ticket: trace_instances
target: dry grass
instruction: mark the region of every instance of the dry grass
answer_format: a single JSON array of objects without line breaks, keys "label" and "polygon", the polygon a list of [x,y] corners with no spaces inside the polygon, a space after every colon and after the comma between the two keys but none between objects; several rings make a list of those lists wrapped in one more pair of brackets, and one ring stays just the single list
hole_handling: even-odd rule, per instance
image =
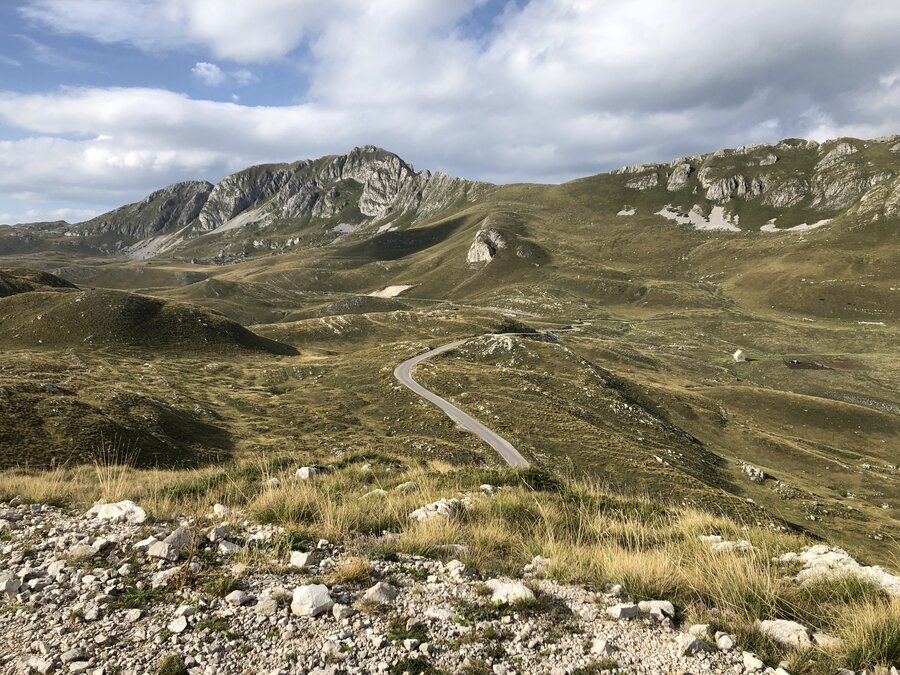
[{"label": "dry grass", "polygon": [[[19,493],[32,500],[87,505],[105,493],[133,499],[158,516],[205,513],[217,501],[289,529],[289,537],[263,553],[266,557],[286,555],[296,540],[323,538],[356,546],[372,555],[403,553],[452,558],[446,546],[460,543],[471,550],[466,560],[488,573],[517,573],[536,553],[551,558],[550,574],[557,579],[600,588],[609,583],[621,583],[634,599],[668,598],[687,616],[708,618],[728,629],[771,662],[787,656],[752,628],[757,619],[788,618],[845,638],[840,652],[793,655],[795,673],[816,673],[846,663],[855,669],[896,661],[900,652],[900,605],[857,579],[838,579],[803,587],[784,579],[791,571],[773,562],[775,556],[809,543],[800,537],[740,523],[694,510],[664,506],[650,499],[612,494],[596,483],[574,480],[561,481],[535,472],[492,471],[406,464],[381,457],[369,472],[361,470],[362,461],[334,460],[324,465],[314,481],[293,480],[298,460],[252,458],[224,467],[172,472],[116,468],[115,472],[60,469],[40,475],[15,473],[0,476],[0,500]],[[407,514],[425,503],[469,492],[473,500],[459,518],[411,522]],[[372,575],[367,557],[351,558],[332,574],[335,583],[357,583]],[[757,549],[751,552],[714,552],[698,537],[709,534],[750,540]],[[505,485],[493,496],[482,496],[477,487],[486,481]],[[400,534],[395,541],[380,537],[384,530]],[[282,482],[274,488],[265,483],[274,476]]]}]

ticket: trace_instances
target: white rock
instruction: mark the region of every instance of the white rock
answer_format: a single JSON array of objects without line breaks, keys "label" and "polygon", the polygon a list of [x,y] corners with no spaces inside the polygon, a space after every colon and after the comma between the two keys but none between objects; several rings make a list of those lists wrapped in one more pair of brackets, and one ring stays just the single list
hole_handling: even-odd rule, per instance
[{"label": "white rock", "polygon": [[303,569],[310,566],[314,566],[318,564],[321,556],[316,552],[291,551],[289,566],[296,569]]},{"label": "white rock", "polygon": [[606,609],[607,614],[614,619],[619,620],[629,619],[639,617],[641,613],[640,607],[636,604],[630,603],[618,603]]},{"label": "white rock", "polygon": [[236,606],[240,606],[251,603],[254,598],[243,591],[235,590],[225,596],[224,600],[229,604]]},{"label": "white rock", "polygon": [[349,618],[355,614],[355,610],[352,607],[338,603],[335,603],[332,608],[332,613],[336,620],[341,620]]},{"label": "white rock", "polygon": [[433,503],[420,507],[409,514],[409,519],[422,522],[438,516],[448,517],[453,517],[461,513],[463,507],[459,499],[453,498],[444,498]]},{"label": "white rock", "polygon": [[896,576],[879,566],[866,566],[859,563],[843,549],[820,544],[805,548],[800,553],[790,552],[778,558],[779,562],[787,563],[800,562],[803,566],[796,578],[802,584],[822,579],[828,579],[851,575],[869,582],[893,596],[900,596],[900,576]]},{"label": "white rock", "polygon": [[733,355],[733,360],[736,362],[746,362],[746,355],[744,351],[740,349],[736,350]]},{"label": "white rock", "polygon": [[523,584],[518,582],[504,582],[498,579],[491,579],[486,582],[486,586],[492,591],[491,601],[496,604],[512,604],[517,602],[533,600],[535,596],[532,590]]},{"label": "white rock", "polygon": [[592,642],[591,652],[596,655],[601,656],[608,656],[614,653],[615,650],[608,640],[601,638],[594,638]]},{"label": "white rock", "polygon": [[213,507],[213,515],[221,519],[224,519],[230,516],[231,511],[230,508],[224,505],[216,503]]},{"label": "white rock", "polygon": [[143,524],[147,518],[146,512],[132,501],[128,500],[112,503],[106,503],[98,502],[88,511],[86,515],[90,515],[101,521],[126,522],[133,524]]},{"label": "white rock", "polygon": [[725,652],[728,652],[734,649],[735,645],[733,638],[727,634],[720,634],[716,640],[716,644],[718,649]]},{"label": "white rock", "polygon": [[750,673],[759,672],[765,669],[765,665],[763,661],[750,652],[743,651],[742,656],[742,660],[745,670]]},{"label": "white rock", "polygon": [[452,621],[455,617],[455,613],[449,609],[437,607],[431,607],[426,609],[424,614],[426,618],[442,622],[447,622]]},{"label": "white rock", "polygon": [[688,633],[682,633],[677,636],[678,653],[684,656],[688,656],[703,652],[713,651],[713,647],[704,641]]},{"label": "white rock", "polygon": [[321,584],[314,584],[297,587],[294,591],[293,598],[291,605],[291,609],[294,615],[301,616],[317,616],[330,610],[334,603],[326,586]]},{"label": "white rock", "polygon": [[792,648],[807,648],[812,646],[811,632],[808,628],[794,621],[779,619],[774,620],[757,621],[757,627],[763,634],[768,636],[777,643],[782,646]]},{"label": "white rock", "polygon": [[238,544],[225,540],[220,542],[218,548],[219,553],[223,555],[232,555],[238,553],[242,550],[242,546]]},{"label": "white rock", "polygon": [[188,624],[187,617],[183,616],[178,616],[169,622],[167,626],[168,630],[175,634],[180,634],[186,630]]},{"label": "white rock", "polygon": [[295,473],[295,478],[306,481],[311,480],[318,474],[318,470],[313,467],[304,466],[298,469]]},{"label": "white rock", "polygon": [[651,615],[659,620],[666,617],[673,618],[675,615],[675,608],[671,602],[663,600],[647,600],[637,603],[642,613]]},{"label": "white rock", "polygon": [[231,533],[231,525],[224,523],[210,529],[207,534],[207,539],[212,542],[216,542],[228,538]]},{"label": "white rock", "polygon": [[0,588],[9,600],[14,600],[22,585],[21,581],[17,576],[9,575],[8,574],[0,577]]},{"label": "white rock", "polygon": [[388,605],[393,603],[396,599],[399,592],[397,588],[385,582],[379,582],[367,590],[363,597],[363,600],[380,605]]}]

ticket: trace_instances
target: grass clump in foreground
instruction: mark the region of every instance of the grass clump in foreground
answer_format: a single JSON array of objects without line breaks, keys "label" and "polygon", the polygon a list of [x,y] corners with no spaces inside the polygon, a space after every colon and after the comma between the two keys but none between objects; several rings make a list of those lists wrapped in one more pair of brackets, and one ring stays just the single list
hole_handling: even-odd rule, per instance
[{"label": "grass clump in foreground", "polygon": [[[361,464],[317,462],[323,470],[311,481],[290,480],[294,470],[309,458],[252,459],[225,466],[177,472],[126,470],[116,482],[119,495],[133,499],[159,518],[182,512],[201,512],[217,501],[245,511],[259,520],[288,526],[293,540],[348,542],[371,559],[389,559],[402,553],[443,558],[454,555],[447,545],[466,544],[465,561],[490,574],[517,574],[535,554],[551,558],[550,574],[560,580],[600,588],[610,583],[620,583],[634,600],[668,598],[688,617],[716,617],[711,623],[736,635],[742,648],[755,650],[770,664],[791,656],[795,674],[832,673],[839,666],[857,670],[900,662],[900,601],[855,578],[837,578],[802,586],[788,579],[792,571],[773,561],[776,556],[811,543],[804,538],[640,497],[613,494],[592,481],[556,478],[532,469],[524,471],[460,468],[440,463],[374,462],[371,470],[361,471]],[[754,627],[758,619],[788,618],[843,639],[840,647],[790,655],[764,638]],[[411,522],[407,514],[424,504],[463,492],[477,495],[458,518]],[[54,493],[67,495],[66,502],[87,506],[99,495],[97,472],[72,470],[73,482],[60,481]],[[43,494],[40,475],[0,475],[0,500],[19,493],[32,500]],[[715,553],[699,536],[711,534],[752,541],[755,551]],[[345,584],[364,581],[371,569],[362,554],[337,573]],[[482,497],[478,486],[487,482],[504,486],[497,494]],[[384,530],[400,534],[396,541],[379,537]],[[227,583],[207,590],[218,595],[232,585]],[[277,487],[265,485],[272,476],[282,479]],[[368,495],[376,487],[385,492]]]}]

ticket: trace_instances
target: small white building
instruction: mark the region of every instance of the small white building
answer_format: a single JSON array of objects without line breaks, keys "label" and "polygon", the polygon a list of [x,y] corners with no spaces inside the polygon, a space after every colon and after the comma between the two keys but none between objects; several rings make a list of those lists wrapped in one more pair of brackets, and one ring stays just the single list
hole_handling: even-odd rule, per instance
[{"label": "small white building", "polygon": [[746,355],[744,351],[739,348],[733,355],[733,360],[736,362],[746,362]]}]

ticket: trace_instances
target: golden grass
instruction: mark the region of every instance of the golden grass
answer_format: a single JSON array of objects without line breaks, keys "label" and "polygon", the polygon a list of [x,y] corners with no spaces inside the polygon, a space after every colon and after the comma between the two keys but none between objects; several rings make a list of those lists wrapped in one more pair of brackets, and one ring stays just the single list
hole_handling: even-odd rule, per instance
[{"label": "golden grass", "polygon": [[[30,500],[88,506],[94,500],[107,494],[134,499],[154,515],[202,514],[219,501],[264,521],[288,527],[292,537],[330,540],[350,544],[373,556],[398,552],[449,558],[448,544],[468,546],[466,561],[489,573],[516,574],[537,553],[551,558],[550,575],[559,580],[601,588],[610,583],[620,583],[634,599],[667,598],[690,617],[712,617],[774,662],[787,655],[764,640],[753,627],[756,619],[789,618],[845,638],[839,652],[794,655],[795,673],[818,673],[839,663],[857,669],[897,660],[900,606],[866,584],[853,579],[833,580],[804,587],[785,579],[792,571],[772,561],[775,556],[810,543],[801,537],[739,523],[696,510],[667,507],[647,498],[617,496],[592,481],[551,479],[537,474],[404,464],[382,458],[368,471],[361,470],[362,462],[328,461],[313,481],[293,480],[297,460],[253,457],[229,466],[182,471],[137,470],[126,465],[112,470],[59,469],[41,474],[10,472],[0,476],[0,500],[20,493]],[[410,522],[408,514],[417,507],[440,498],[460,496],[464,491],[471,495],[471,505],[456,519],[436,518],[423,523]],[[336,583],[355,583],[371,575],[370,563],[363,555],[349,559],[332,574]],[[751,541],[757,550],[746,552],[714,552],[699,536],[709,534]],[[492,479],[505,485],[493,496],[481,496],[477,486]],[[287,556],[287,545],[269,551],[269,555]],[[400,534],[396,541],[380,537],[384,530]],[[273,476],[282,481],[276,488],[265,484]]]}]

